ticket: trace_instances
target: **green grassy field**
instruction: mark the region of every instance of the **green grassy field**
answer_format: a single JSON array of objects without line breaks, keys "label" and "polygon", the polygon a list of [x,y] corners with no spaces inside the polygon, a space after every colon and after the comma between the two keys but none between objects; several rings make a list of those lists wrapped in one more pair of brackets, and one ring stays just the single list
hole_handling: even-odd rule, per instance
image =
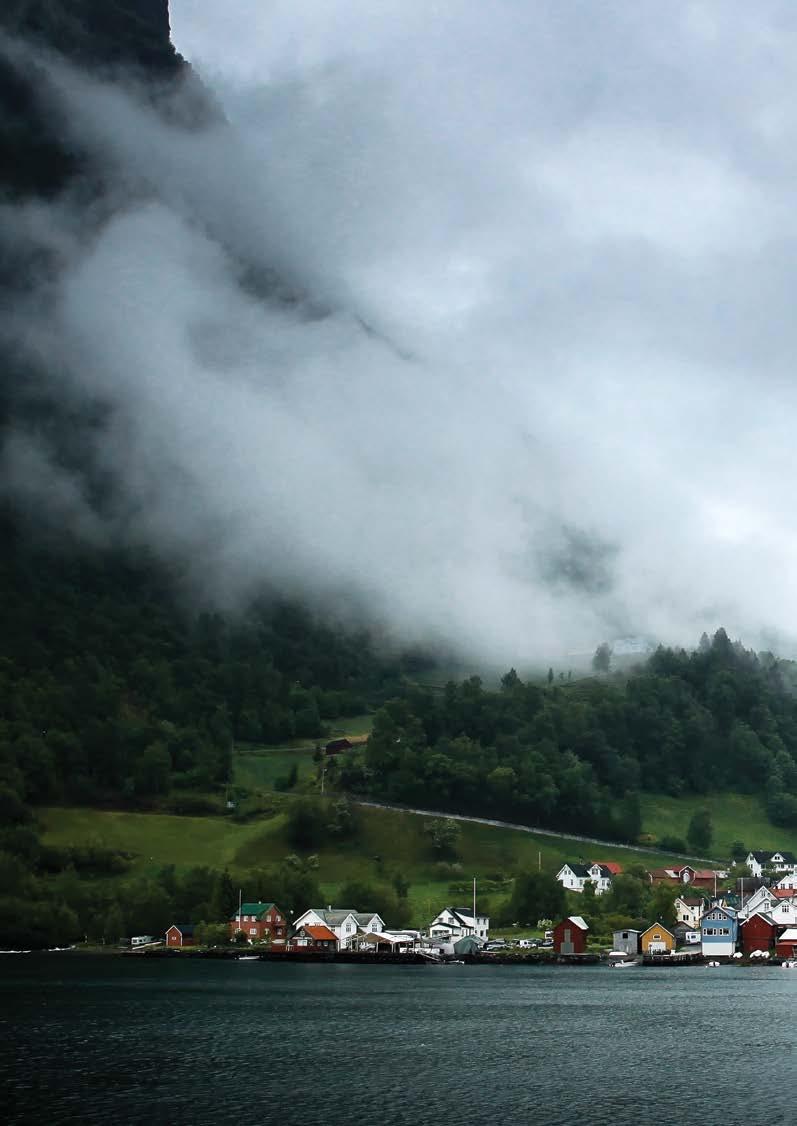
[{"label": "green grassy field", "polygon": [[[461,822],[458,868],[442,870],[430,854],[422,816],[361,807],[358,811],[359,829],[356,839],[319,850],[319,881],[327,902],[334,902],[338,888],[347,881],[387,882],[398,872],[410,882],[409,900],[415,925],[423,925],[440,907],[457,899],[469,902],[470,892],[452,892],[450,884],[493,878],[524,869],[541,869],[553,875],[567,859],[638,860],[651,865],[661,865],[668,859],[661,853],[630,853],[624,849],[589,845],[567,838],[537,836],[507,829]],[[281,813],[241,823],[225,817],[194,817],[50,807],[39,812],[46,843],[69,845],[89,842],[135,854],[131,872],[144,874],[171,863],[180,868],[202,865],[218,868],[228,867],[235,877],[245,878],[246,871],[277,862],[293,850],[284,834],[285,816]],[[494,893],[489,896],[489,909],[495,911],[505,897]]]},{"label": "green grassy field", "polygon": [[711,855],[719,859],[726,859],[732,842],[742,840],[751,849],[783,848],[797,851],[797,831],[777,828],[769,822],[760,798],[750,795],[724,793],[704,796],[691,796],[676,798],[660,795],[643,794],[641,802],[644,832],[660,837],[664,835],[673,835],[685,838],[689,822],[696,809],[706,806],[711,813],[714,834]]},{"label": "green grassy field", "polygon": [[294,765],[297,767],[299,783],[314,776],[316,767],[313,761],[314,748],[295,750],[287,748],[254,751],[236,752],[233,765],[233,784],[254,792],[266,790],[273,790],[278,779],[286,777]]}]

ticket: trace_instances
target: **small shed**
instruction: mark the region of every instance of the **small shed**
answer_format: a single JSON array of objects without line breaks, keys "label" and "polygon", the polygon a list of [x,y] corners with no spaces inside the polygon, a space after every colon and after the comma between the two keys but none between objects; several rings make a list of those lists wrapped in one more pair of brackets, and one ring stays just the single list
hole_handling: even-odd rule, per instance
[{"label": "small shed", "polygon": [[779,958],[793,959],[797,958],[797,928],[789,928],[782,933],[778,939],[776,945],[776,953]]},{"label": "small shed", "polygon": [[172,948],[179,948],[196,945],[196,941],[194,932],[195,928],[193,924],[172,924],[166,932],[166,946]]},{"label": "small shed", "polygon": [[466,935],[458,939],[453,945],[454,953],[458,956],[468,956],[478,954],[481,949],[481,945],[476,937],[472,935]]},{"label": "small shed", "polygon": [[586,952],[588,925],[581,916],[570,916],[561,921],[554,927],[553,934],[554,951],[558,954],[581,954]]},{"label": "small shed", "polygon": [[643,954],[669,954],[675,949],[675,935],[661,923],[657,921],[640,934],[640,948]]},{"label": "small shed", "polygon": [[742,923],[739,929],[743,953],[749,955],[754,951],[769,951],[774,948],[777,940],[778,926],[768,913],[761,912],[753,915]]},{"label": "small shed", "polygon": [[639,952],[639,941],[640,931],[633,929],[622,929],[613,932],[612,949],[617,952],[621,952],[633,957]]}]

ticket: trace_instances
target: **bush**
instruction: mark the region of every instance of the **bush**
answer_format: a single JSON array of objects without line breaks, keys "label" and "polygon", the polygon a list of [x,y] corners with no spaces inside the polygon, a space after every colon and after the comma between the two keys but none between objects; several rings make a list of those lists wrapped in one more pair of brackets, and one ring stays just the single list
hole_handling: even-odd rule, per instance
[{"label": "bush", "polygon": [[684,839],[674,835],[664,835],[659,840],[657,846],[660,850],[672,853],[686,853],[686,843]]}]

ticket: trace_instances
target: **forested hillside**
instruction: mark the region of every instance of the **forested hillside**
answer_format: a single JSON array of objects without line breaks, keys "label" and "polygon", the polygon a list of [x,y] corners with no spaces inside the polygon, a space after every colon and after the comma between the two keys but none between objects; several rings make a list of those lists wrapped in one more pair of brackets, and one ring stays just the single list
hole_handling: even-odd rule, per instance
[{"label": "forested hillside", "polygon": [[503,678],[500,692],[486,691],[478,677],[447,686],[442,696],[417,690],[379,711],[366,752],[347,762],[342,781],[347,788],[379,794],[395,802],[422,803],[433,794],[436,802],[452,809],[470,811],[580,832],[594,832],[631,840],[640,833],[639,792],[644,790],[675,795],[726,789],[763,794],[773,823],[792,826],[797,820],[797,700],[790,689],[790,667],[769,654],[757,655],[730,641],[722,628],[710,640],[704,636],[696,652],[661,648],[631,676],[596,678],[562,685],[523,683],[513,670]]}]

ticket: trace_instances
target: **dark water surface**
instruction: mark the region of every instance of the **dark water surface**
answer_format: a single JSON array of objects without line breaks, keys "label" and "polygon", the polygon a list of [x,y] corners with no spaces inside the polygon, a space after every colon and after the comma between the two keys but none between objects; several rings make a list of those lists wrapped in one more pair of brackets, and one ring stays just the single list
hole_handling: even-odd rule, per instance
[{"label": "dark water surface", "polygon": [[6,1122],[222,1123],[226,1122],[340,1125],[544,1123],[625,1126],[640,1123],[797,1124],[797,972],[770,968],[672,969],[425,967],[323,966],[53,955],[0,956],[0,1070]]}]

